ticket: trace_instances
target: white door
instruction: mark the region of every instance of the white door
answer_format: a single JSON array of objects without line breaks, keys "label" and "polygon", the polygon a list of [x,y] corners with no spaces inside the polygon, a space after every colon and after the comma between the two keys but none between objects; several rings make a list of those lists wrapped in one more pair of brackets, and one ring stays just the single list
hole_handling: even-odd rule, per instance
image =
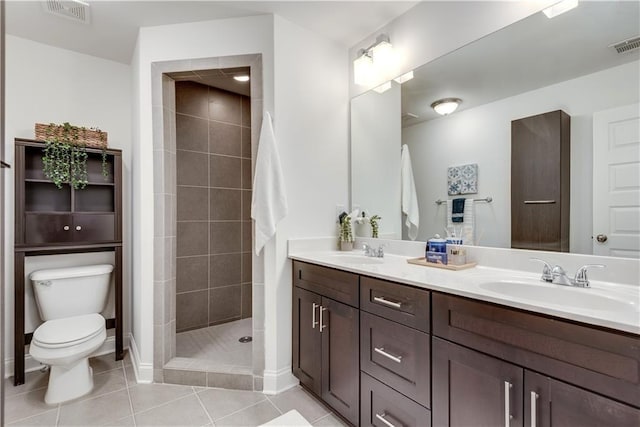
[{"label": "white door", "polygon": [[631,258],[640,258],[640,103],[594,113],[593,120],[593,255],[617,256]]}]

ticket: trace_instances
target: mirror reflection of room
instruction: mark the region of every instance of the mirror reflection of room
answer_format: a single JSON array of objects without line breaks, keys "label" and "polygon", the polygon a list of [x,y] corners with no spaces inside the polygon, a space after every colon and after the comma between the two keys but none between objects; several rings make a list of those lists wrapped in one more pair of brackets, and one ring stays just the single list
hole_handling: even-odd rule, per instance
[{"label": "mirror reflection of room", "polygon": [[[481,246],[553,250],[638,258],[640,249],[626,243],[639,232],[640,215],[637,206],[638,190],[638,163],[630,143],[637,134],[640,60],[639,50],[627,49],[624,42],[638,35],[637,17],[640,12],[638,2],[583,2],[579,7],[552,19],[540,14],[535,14],[437,59],[414,70],[412,79],[383,94],[371,91],[352,99],[352,204],[368,211],[386,211],[381,224],[381,235],[391,238],[409,239],[400,203],[400,175],[385,180],[382,189],[365,169],[376,162],[375,155],[388,160],[391,153],[400,161],[401,146],[406,145],[410,151],[421,224],[415,240],[424,241],[435,236],[455,233],[450,220],[453,199],[475,200],[472,207],[473,237],[467,242]],[[553,112],[562,110],[570,119],[565,146],[558,142],[539,159],[525,158],[542,180],[551,173],[545,169],[550,162],[556,165],[558,192],[543,193],[516,201],[513,177],[522,172],[514,167],[512,122]],[[394,149],[375,149],[363,158],[364,144],[374,131],[355,121],[367,114],[368,122],[391,123],[390,113],[379,104],[392,97],[395,90],[401,99],[386,102],[401,103],[396,138],[385,138]],[[554,228],[558,228],[557,238],[536,237],[526,244],[513,240],[521,229],[514,208],[530,209],[529,217],[548,216],[550,208],[557,210]],[[451,169],[477,164],[473,191],[451,191]],[[449,97],[457,101],[456,110],[443,116],[436,112]],[[612,131],[616,140],[609,140],[611,123],[622,123]],[[527,186],[533,185],[533,179],[526,178]]]}]

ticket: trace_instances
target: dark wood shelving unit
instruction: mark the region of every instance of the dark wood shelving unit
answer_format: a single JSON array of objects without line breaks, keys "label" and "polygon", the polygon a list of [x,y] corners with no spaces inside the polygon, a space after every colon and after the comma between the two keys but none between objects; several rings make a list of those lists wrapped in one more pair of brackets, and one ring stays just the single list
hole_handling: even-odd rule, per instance
[{"label": "dark wood shelving unit", "polygon": [[76,190],[66,184],[60,189],[43,175],[42,167],[43,142],[17,138],[15,142],[15,239],[14,276],[15,298],[14,325],[14,385],[24,384],[24,363],[25,347],[30,341],[32,334],[25,334],[24,325],[25,305],[25,288],[24,265],[26,257],[31,256],[113,251],[115,256],[114,274],[115,282],[115,319],[107,319],[107,328],[116,328],[116,360],[121,360],[124,355],[123,343],[122,260],[122,154],[120,150],[106,149],[109,175],[105,178],[102,174],[102,149],[87,149],[88,157],[87,161],[88,183],[84,189]]}]

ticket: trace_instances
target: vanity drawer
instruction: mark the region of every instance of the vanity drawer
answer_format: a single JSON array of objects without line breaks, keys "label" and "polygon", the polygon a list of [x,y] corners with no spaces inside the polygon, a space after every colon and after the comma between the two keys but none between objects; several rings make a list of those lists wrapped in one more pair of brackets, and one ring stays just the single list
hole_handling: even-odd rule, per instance
[{"label": "vanity drawer", "polygon": [[360,301],[361,309],[366,311],[425,332],[430,332],[430,292],[409,286],[367,277],[361,277]]},{"label": "vanity drawer", "polygon": [[433,335],[466,346],[538,372],[596,392],[635,406],[640,407],[640,336],[596,327],[502,306],[433,292]]},{"label": "vanity drawer", "polygon": [[294,261],[293,266],[293,282],[295,286],[308,290],[354,307],[358,307],[359,299],[359,276],[355,274],[347,272],[298,261]]},{"label": "vanity drawer", "polygon": [[380,317],[360,311],[360,357],[361,369],[367,373],[424,406],[430,407],[430,339],[428,334],[419,331]]},{"label": "vanity drawer", "polygon": [[372,426],[381,427],[393,426],[416,427],[431,427],[431,415],[430,411],[408,398],[366,374],[362,371],[361,376],[361,413],[360,422],[362,427],[368,427]]}]

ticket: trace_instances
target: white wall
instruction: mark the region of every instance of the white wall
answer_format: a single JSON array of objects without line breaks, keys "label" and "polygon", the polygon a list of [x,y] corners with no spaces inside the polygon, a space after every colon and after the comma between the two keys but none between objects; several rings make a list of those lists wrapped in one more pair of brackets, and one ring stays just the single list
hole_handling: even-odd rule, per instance
[{"label": "white wall", "polygon": [[[87,127],[97,127],[108,132],[108,147],[123,150],[123,255],[125,335],[129,333],[130,301],[129,297],[131,262],[129,238],[131,231],[130,211],[131,153],[130,67],[123,64],[65,50],[8,35],[6,41],[6,107],[5,158],[8,163],[14,164],[14,146],[12,142],[15,137],[34,138],[34,123],[66,122]],[[7,195],[6,206],[4,250],[6,254],[5,293],[5,361],[13,359],[13,299],[14,185],[13,174],[7,174],[5,191]],[[83,264],[94,262],[112,262],[112,252],[99,256],[93,254],[77,261]],[[28,261],[30,270],[45,265],[49,267],[59,265],[50,259],[34,258]],[[61,256],[60,267],[66,263]],[[29,312],[34,313],[34,307],[30,305]]]},{"label": "white wall", "polygon": [[401,239],[402,233],[400,165],[401,153],[401,94],[400,85],[393,81],[391,89],[381,93],[370,91],[351,99],[351,191],[352,197],[351,204],[354,209],[358,207],[369,216],[377,214],[383,218],[380,222],[380,234],[388,238]]},{"label": "white wall", "polygon": [[571,185],[570,252],[592,253],[592,156],[593,148],[592,117],[594,112],[638,102],[640,95],[640,62],[633,62],[624,65],[511,97],[403,129],[403,142],[410,146],[421,215],[421,225],[418,240],[425,240],[437,233],[442,234],[445,223],[445,205],[437,206],[433,201],[447,198],[446,167],[470,163],[478,163],[478,197],[493,196],[492,204],[480,203],[476,205],[476,235],[482,246],[511,247],[510,189],[511,121],[517,119],[560,109],[571,115]]},{"label": "white wall", "polygon": [[[350,48],[349,55],[350,76],[349,81],[349,93],[353,97],[383,82],[420,66],[434,59],[513,23],[559,0],[528,0],[526,1],[430,1],[422,2]],[[367,87],[354,84],[352,64],[358,50],[372,44],[380,33],[386,33],[390,38],[398,57],[396,66]]]}]

